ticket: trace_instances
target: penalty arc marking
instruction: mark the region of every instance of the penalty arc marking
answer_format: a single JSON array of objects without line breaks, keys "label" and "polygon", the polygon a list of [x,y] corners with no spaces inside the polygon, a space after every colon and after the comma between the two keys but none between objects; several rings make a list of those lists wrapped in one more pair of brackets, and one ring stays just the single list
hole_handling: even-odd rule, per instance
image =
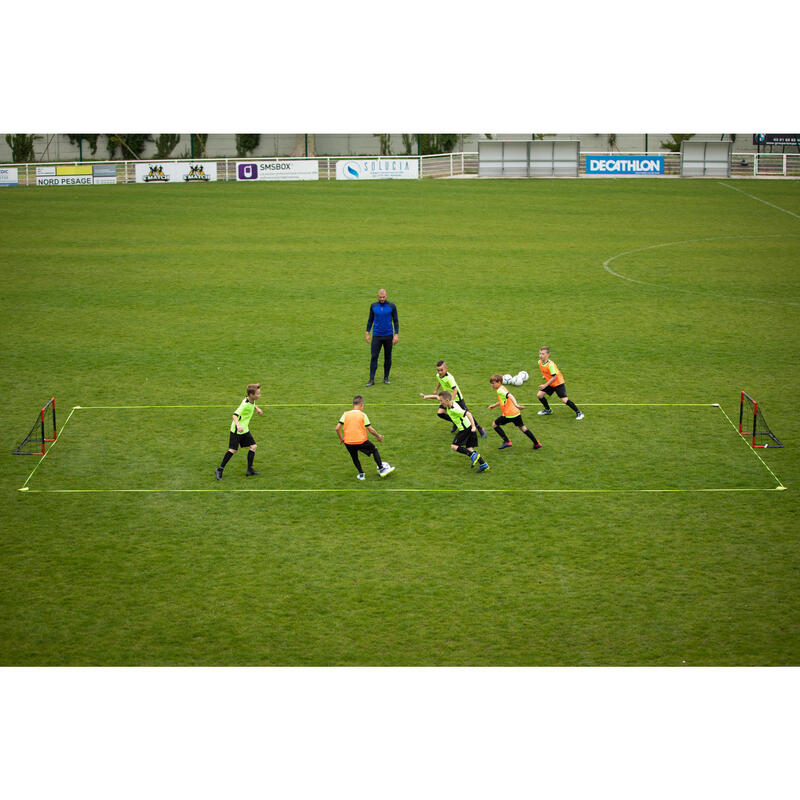
[{"label": "penalty arc marking", "polygon": [[689,294],[734,300],[742,302],[767,302],[793,306],[800,306],[799,302],[771,298],[767,301],[747,296],[730,295],[713,292],[704,292],[678,286],[670,286],[632,278],[612,269],[609,265],[616,260],[632,254],[663,248],[696,243],[730,240],[784,238],[798,238],[800,234],[776,234],[772,235],[758,235],[746,236],[740,235],[709,237],[660,243],[625,251],[612,256],[602,263],[602,267],[613,276],[637,284],[672,291],[684,292]]}]

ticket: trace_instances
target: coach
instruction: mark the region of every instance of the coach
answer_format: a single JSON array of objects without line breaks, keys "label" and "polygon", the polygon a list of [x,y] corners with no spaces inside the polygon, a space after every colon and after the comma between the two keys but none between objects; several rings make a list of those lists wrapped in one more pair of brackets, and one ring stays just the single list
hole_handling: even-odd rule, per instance
[{"label": "coach", "polygon": [[390,384],[389,377],[392,360],[392,347],[398,340],[399,326],[397,310],[395,304],[387,300],[387,294],[385,289],[380,289],[377,295],[378,301],[371,304],[367,323],[365,338],[367,343],[371,343],[371,355],[369,381],[366,385],[373,386],[380,350],[384,348],[384,384]]}]

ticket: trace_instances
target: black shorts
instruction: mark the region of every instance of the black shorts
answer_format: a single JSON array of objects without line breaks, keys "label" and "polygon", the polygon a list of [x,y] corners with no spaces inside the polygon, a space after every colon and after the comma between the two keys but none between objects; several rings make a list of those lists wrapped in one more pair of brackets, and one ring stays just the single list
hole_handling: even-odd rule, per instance
[{"label": "black shorts", "polygon": [[240,434],[234,431],[235,432],[230,432],[229,439],[229,449],[234,451],[239,449],[239,447],[249,447],[256,444],[256,443],[250,431]]},{"label": "black shorts", "polygon": [[453,445],[466,447],[467,448],[473,448],[477,447],[477,432],[473,432],[470,428],[465,430],[459,430],[456,434],[453,440]]},{"label": "black shorts", "polygon": [[370,456],[374,454],[377,448],[371,441],[368,440],[359,444],[352,444],[344,443],[351,455],[355,452],[360,452]]},{"label": "black shorts", "polygon": [[559,398],[563,398],[567,396],[566,388],[565,387],[565,382],[557,386],[549,386],[542,391],[549,396],[551,396],[555,392]]},{"label": "black shorts", "polygon": [[495,420],[495,424],[498,425],[503,426],[507,424],[513,423],[516,427],[521,428],[524,424],[522,419],[521,414],[513,417],[509,417],[501,416]]}]

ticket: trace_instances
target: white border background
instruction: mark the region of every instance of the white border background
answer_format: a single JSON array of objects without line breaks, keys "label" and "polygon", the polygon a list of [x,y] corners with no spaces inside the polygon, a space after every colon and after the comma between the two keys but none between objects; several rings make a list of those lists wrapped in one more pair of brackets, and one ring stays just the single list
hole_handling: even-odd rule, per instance
[{"label": "white border background", "polygon": [[[509,798],[781,798],[796,794],[796,727],[800,710],[797,668],[749,669],[11,669],[0,670],[1,794],[13,798],[287,798],[345,797],[349,800]],[[485,2],[441,9],[417,2],[389,12],[364,1],[307,10],[302,40],[270,34],[268,49],[245,44],[286,23],[272,5],[240,2],[231,23],[242,35],[218,36],[218,6],[208,3],[137,3],[134,9],[88,0],[77,16],[73,7],[48,8],[46,22],[62,42],[86,38],[87,18],[96,20],[91,47],[52,48],[53,56],[21,37],[6,37],[0,60],[4,82],[4,130],[126,130],[315,132],[490,131],[797,130],[795,53],[798,10],[781,0],[760,11],[748,3],[647,7],[624,0],[609,14],[603,6],[543,6],[512,0],[496,16]],[[27,7],[5,9],[4,28],[23,31],[30,21]],[[771,19],[770,34],[756,41],[746,34],[761,12]]]}]

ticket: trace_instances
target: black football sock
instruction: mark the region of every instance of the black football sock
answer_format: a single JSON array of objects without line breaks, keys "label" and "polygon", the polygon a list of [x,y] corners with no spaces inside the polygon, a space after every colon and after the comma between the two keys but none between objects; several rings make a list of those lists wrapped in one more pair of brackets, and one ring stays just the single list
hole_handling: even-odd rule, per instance
[{"label": "black football sock", "polygon": [[538,441],[533,433],[530,429],[526,429],[528,430],[524,431],[525,435],[534,443],[534,445],[538,444]]},{"label": "black football sock", "polygon": [[382,467],[382,460],[378,450],[376,448],[373,454],[374,459],[378,469],[380,470]]},{"label": "black football sock", "polygon": [[570,400],[566,400],[568,401],[564,404],[566,405],[573,410],[576,414],[580,413],[579,410],[575,404]]},{"label": "black football sock", "polygon": [[229,450],[228,449],[225,453],[221,463],[220,468],[223,469],[227,463],[231,458],[234,454]]},{"label": "black football sock", "polygon": [[509,440],[503,429],[499,427],[496,427],[495,430],[496,432],[501,438],[504,442],[508,442]]},{"label": "black football sock", "polygon": [[248,469],[252,469],[254,460],[255,452],[252,450],[248,450],[247,460],[248,464]]},{"label": "black football sock", "polygon": [[461,453],[468,456],[471,455],[469,451],[465,446],[461,445],[457,447],[457,452]]},{"label": "black football sock", "polygon": [[542,397],[544,398],[540,398],[540,403],[544,406],[545,410],[549,410],[549,405],[548,401],[546,397]]}]

